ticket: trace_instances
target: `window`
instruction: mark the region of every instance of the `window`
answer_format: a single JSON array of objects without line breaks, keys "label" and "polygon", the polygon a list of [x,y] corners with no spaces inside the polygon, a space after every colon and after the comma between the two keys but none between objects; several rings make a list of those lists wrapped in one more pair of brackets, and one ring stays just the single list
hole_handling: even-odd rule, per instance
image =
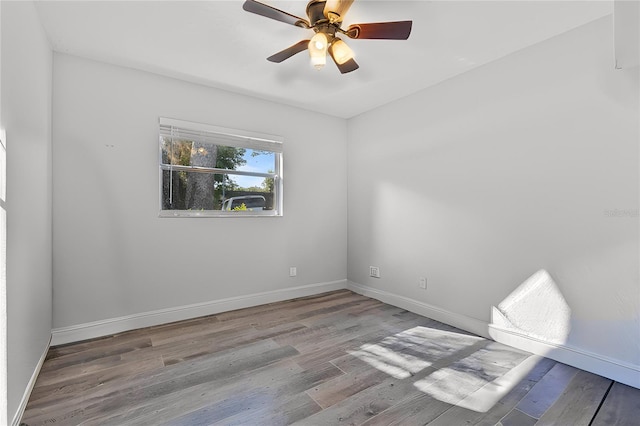
[{"label": "window", "polygon": [[160,118],[160,216],[205,216],[282,216],[282,138],[266,135],[165,118]]}]

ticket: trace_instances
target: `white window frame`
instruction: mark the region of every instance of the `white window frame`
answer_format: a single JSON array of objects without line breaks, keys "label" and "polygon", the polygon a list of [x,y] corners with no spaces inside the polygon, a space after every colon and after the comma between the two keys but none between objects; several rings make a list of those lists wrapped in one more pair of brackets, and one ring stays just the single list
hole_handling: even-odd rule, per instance
[{"label": "white window frame", "polygon": [[[283,217],[283,138],[279,136],[227,128],[175,119],[159,117],[159,217]],[[239,175],[270,178],[274,178],[274,209],[263,211],[234,211],[212,210],[197,211],[185,210],[162,210],[163,184],[163,170],[174,171],[182,171],[229,175]],[[267,151],[275,153],[275,168],[274,173],[264,173],[192,166],[170,165],[162,163],[162,145],[163,137],[172,137],[229,146]]]}]

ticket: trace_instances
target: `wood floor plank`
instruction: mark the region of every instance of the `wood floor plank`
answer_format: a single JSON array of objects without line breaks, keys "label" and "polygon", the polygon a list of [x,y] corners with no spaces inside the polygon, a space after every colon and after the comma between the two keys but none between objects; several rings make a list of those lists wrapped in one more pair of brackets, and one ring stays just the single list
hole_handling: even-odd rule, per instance
[{"label": "wood floor plank", "polygon": [[471,351],[467,356],[458,355],[459,360],[449,363],[448,367],[429,367],[427,375],[421,372],[406,379],[416,389],[411,391],[411,396],[402,401],[366,422],[367,425],[379,425],[394,424],[401,418],[400,424],[428,424],[460,402],[489,383],[494,381],[510,371],[514,366],[522,362],[529,354],[492,342],[479,349]]},{"label": "wood floor plank", "polygon": [[171,327],[167,327],[157,330],[151,330],[148,335],[151,339],[154,346],[159,346],[165,344],[192,339],[192,338],[214,331],[222,331],[233,327],[233,324],[221,324],[219,320],[215,317],[205,317],[204,321],[192,321],[183,328],[180,328],[180,323],[174,323]]},{"label": "wood floor plank", "polygon": [[[289,357],[296,353],[292,347],[279,347],[269,351],[240,360],[221,367],[189,374],[159,382],[143,387],[118,393],[84,406],[80,412],[75,412],[72,419],[74,422],[87,423],[93,419],[99,419],[125,407],[135,406],[148,400],[171,394],[187,388],[207,383],[211,384],[219,380],[228,378],[245,370],[272,364],[279,360]],[[60,417],[52,417],[50,421],[58,423],[67,419],[66,412]],[[97,424],[102,423],[98,420]]]},{"label": "wood floor plank", "polygon": [[63,368],[86,364],[92,361],[117,355],[121,355],[128,352],[133,352],[145,348],[152,347],[152,341],[147,337],[141,336],[126,342],[113,344],[106,347],[99,347],[82,351],[67,355],[49,359],[43,366],[41,370],[42,373],[59,370]]},{"label": "wood floor plank", "polygon": [[303,309],[322,304],[353,299],[362,298],[363,296],[353,293],[347,290],[338,290],[317,295],[293,299],[285,301],[272,303],[220,313],[216,315],[217,319],[223,322],[233,320],[249,318],[252,321],[256,319],[256,315],[260,315],[260,319],[269,317],[269,315],[275,312],[282,311],[295,312],[296,309]]},{"label": "wood floor plank", "polygon": [[101,413],[126,405],[132,405],[148,399],[170,394],[179,390],[205,383],[211,383],[238,374],[243,371],[255,369],[295,355],[297,351],[290,346],[276,348],[221,365],[217,368],[213,368],[171,378],[167,380],[149,385],[139,389],[115,396],[92,407]]},{"label": "wood floor plank", "polygon": [[176,391],[170,394],[150,399],[146,399],[136,404],[131,404],[125,412],[106,413],[101,417],[95,417],[88,423],[94,423],[98,425],[121,425],[125,424],[140,425],[156,425],[219,401],[223,401],[231,395],[237,394],[247,390],[264,386],[275,381],[288,379],[302,371],[298,365],[287,360],[282,361],[213,382],[209,382]]},{"label": "wood floor plank", "polygon": [[308,418],[297,423],[301,425],[357,425],[362,424],[371,418],[379,414],[392,407],[407,397],[407,395],[414,396],[416,393],[409,383],[400,379],[396,379],[389,377],[379,384],[371,387],[327,408]]},{"label": "wood floor plank", "polygon": [[[168,347],[171,345],[180,346],[186,343],[206,340],[210,341],[235,338],[240,337],[249,330],[255,330],[254,325],[234,321],[220,322],[210,324],[202,324],[178,333],[174,331],[168,333],[163,331],[158,334],[154,333],[150,336],[153,343],[154,347]],[[288,323],[281,324],[282,327],[293,326],[293,320]],[[297,326],[303,327],[299,323]]]},{"label": "wood floor plank", "polygon": [[595,416],[593,425],[631,425],[639,418],[638,390],[617,384],[607,393],[608,380],[501,344],[344,289],[319,295],[311,296],[141,329],[102,338],[50,348],[21,422],[28,426],[51,425],[77,426],[202,425],[349,425],[428,424],[432,426],[470,425],[585,424]]},{"label": "wood floor plank", "polygon": [[208,424],[215,423],[230,417],[244,414],[249,411],[263,411],[267,408],[277,405],[277,401],[283,401],[302,394],[308,389],[342,374],[342,372],[333,365],[327,364],[323,369],[319,369],[303,371],[285,379],[273,381],[266,385],[252,387],[242,392],[237,392],[224,400],[208,404],[202,407],[170,420],[167,424],[176,426],[181,425]]},{"label": "wood floor plank", "polygon": [[[362,345],[370,342],[375,343],[388,336],[423,323],[424,321],[417,320],[410,322],[392,316],[383,326],[370,328],[369,327],[351,328],[346,329],[344,334],[335,339],[328,339],[310,343],[306,345],[294,345],[301,353],[295,360],[304,368],[313,368],[314,365],[321,365],[340,357],[347,355],[349,350],[356,350]],[[323,341],[326,342],[326,346],[318,343]]]},{"label": "wood floor plank", "polygon": [[289,425],[303,420],[320,411],[321,407],[306,394],[302,393],[281,401],[277,401],[273,404],[264,404],[261,408],[254,410],[250,409],[231,417],[225,419],[215,424],[221,426],[269,425],[270,426],[280,426]]},{"label": "wood floor plank", "polygon": [[[130,344],[118,345],[114,346],[112,350],[100,351],[99,353],[86,351],[81,353],[87,357],[65,357],[53,359],[48,363],[47,368],[43,368],[39,377],[42,385],[46,385],[64,380],[68,377],[78,377],[118,365],[123,359],[123,355],[151,347],[151,340],[147,338],[142,339],[137,339]],[[152,354],[145,356],[138,353],[133,357],[128,358],[131,359],[154,358],[158,356]]]},{"label": "wood floor plank", "polygon": [[578,371],[577,369],[564,364],[558,363],[543,377],[516,407],[518,409],[524,413],[534,418],[539,419],[553,404],[573,378]]},{"label": "wood floor plank", "polygon": [[592,424],[594,426],[632,426],[637,425],[640,420],[640,389],[635,388],[619,383],[614,383]]},{"label": "wood floor plank", "polygon": [[[295,345],[296,349],[302,354],[325,350],[328,347],[334,347],[351,348],[356,347],[366,342],[373,340],[377,341],[388,336],[419,325],[425,320],[419,318],[416,323],[392,316],[386,320],[384,324],[380,324],[376,321],[356,323],[352,325],[347,322],[338,326],[339,332],[320,341],[313,341],[313,340],[301,342]],[[343,328],[346,324],[347,328]]]},{"label": "wood floor plank", "polygon": [[350,364],[356,361],[352,358],[374,362],[387,359],[386,365],[398,367],[398,363],[402,364],[410,373],[417,369],[421,369],[448,358],[450,354],[459,352],[482,341],[481,346],[485,347],[486,341],[478,336],[471,336],[464,334],[456,334],[433,326],[429,327],[418,325],[407,328],[397,333],[389,335],[374,343],[365,343],[356,348],[347,351],[350,356],[334,360],[334,364],[347,371],[351,368]]},{"label": "wood floor plank", "polygon": [[500,426],[534,426],[538,420],[528,415],[517,409],[514,409],[509,412],[499,423]]},{"label": "wood floor plank", "polygon": [[[511,412],[514,408],[527,394],[533,387],[556,363],[552,360],[535,356],[531,357],[498,379],[489,383],[479,390],[449,409],[429,424],[429,426],[471,425],[486,426],[493,426]],[[524,375],[523,379],[517,380]],[[498,397],[502,398],[496,401]]]},{"label": "wood floor plank", "polygon": [[[282,322],[294,321],[297,316],[308,311],[313,311],[342,304],[353,303],[370,303],[370,299],[364,297],[350,292],[340,292],[321,297],[315,299],[297,300],[286,302],[280,302],[252,308],[248,308],[228,313],[221,313],[216,316],[223,324],[229,322],[237,325],[270,326],[276,325]],[[259,316],[254,315],[259,312]]]},{"label": "wood floor plank", "polygon": [[[75,424],[84,421],[94,416],[100,416],[109,411],[133,405],[151,396],[155,397],[173,392],[173,390],[194,385],[198,383],[211,382],[221,378],[230,377],[241,371],[263,365],[268,365],[280,358],[294,355],[298,353],[291,347],[282,347],[269,339],[222,352],[210,357],[206,357],[188,362],[165,367],[152,373],[126,377],[119,376],[106,387],[101,374],[92,375],[89,380],[92,392],[86,391],[75,395],[82,403],[84,409],[80,412],[75,412],[70,419],[65,405],[62,410],[49,410],[60,411],[59,415],[42,421]],[[67,386],[81,385],[87,381],[87,377],[76,378],[72,377],[60,385]],[[25,419],[31,415],[28,406]],[[31,419],[32,423],[37,424],[35,420]],[[45,411],[44,405],[40,410]]]},{"label": "wood floor plank", "polygon": [[[311,336],[307,334],[290,334],[288,341],[281,338],[276,339],[279,343],[295,345],[307,342],[316,342],[327,337],[331,337],[332,332],[333,334],[370,322],[378,322],[381,314],[388,314],[390,310],[382,308],[385,306],[379,304],[368,309],[360,309],[361,306],[356,309],[352,308],[327,316],[300,319],[296,317],[296,322],[306,326],[308,330],[318,334]],[[400,308],[395,308],[394,312],[400,312]]]},{"label": "wood floor plank", "polygon": [[49,416],[54,406],[56,411],[63,411],[77,405],[80,401],[85,402],[90,401],[92,397],[98,398],[115,390],[125,388],[131,383],[135,383],[138,377],[152,377],[154,372],[159,371],[165,366],[160,358],[151,360],[139,360],[126,363],[85,377],[81,381],[72,376],[63,382],[44,386],[37,382],[29,400],[24,417],[26,423],[35,423],[32,417]]},{"label": "wood floor plank", "polygon": [[[445,358],[438,360],[437,364],[412,374],[399,375],[395,377],[391,375],[379,384],[368,388],[338,403],[334,404],[309,418],[309,424],[362,424],[369,421],[375,424],[383,424],[403,412],[409,406],[413,406],[415,400],[425,393],[416,384],[424,380],[423,386],[427,387],[431,377],[439,374],[441,366],[453,364],[474,354],[489,343],[481,339],[459,351],[447,354]],[[451,406],[447,401],[439,401],[444,404],[435,403],[429,407],[437,406],[441,409],[436,416]],[[415,419],[420,418],[423,413],[415,412]],[[435,381],[439,382],[445,378],[441,377]],[[424,405],[426,400],[419,402]],[[445,375],[451,373],[446,371]]]},{"label": "wood floor plank", "polygon": [[114,346],[126,344],[131,341],[146,337],[146,329],[139,329],[109,336],[56,346],[50,348],[45,359],[47,361],[61,357],[78,355],[78,353],[89,350],[90,351],[95,351],[101,348],[110,348]]},{"label": "wood floor plank", "polygon": [[419,392],[412,392],[409,397],[404,399],[381,413],[370,418],[362,424],[368,426],[407,425],[426,425],[445,411],[452,407],[452,405],[426,394]]},{"label": "wood floor plank", "polygon": [[305,327],[294,322],[278,326],[271,329],[259,331],[252,328],[241,330],[234,330],[231,334],[228,330],[221,333],[216,332],[204,335],[188,342],[183,342],[179,345],[172,345],[168,347],[164,345],[156,347],[161,354],[166,365],[170,365],[199,357],[210,355],[229,349],[279,336],[294,331],[300,330]]},{"label": "wood floor plank", "polygon": [[334,326],[343,321],[351,321],[354,319],[363,319],[387,318],[407,311],[401,308],[384,304],[378,301],[372,301],[377,303],[364,304],[359,306],[353,307],[345,311],[338,312],[333,315],[300,319],[297,320],[302,324],[309,326],[323,326],[330,325]]},{"label": "wood floor plank", "polygon": [[379,385],[383,381],[389,377],[388,374],[373,368],[368,368],[361,371],[351,372],[339,376],[331,380],[321,384],[311,389],[307,390],[307,394],[323,409],[335,404],[373,386]]},{"label": "wood floor plank", "polygon": [[566,425],[581,426],[589,426],[612,382],[612,381],[603,377],[584,371],[579,370],[564,391],[549,409],[542,416],[537,424],[541,426],[562,426]]}]

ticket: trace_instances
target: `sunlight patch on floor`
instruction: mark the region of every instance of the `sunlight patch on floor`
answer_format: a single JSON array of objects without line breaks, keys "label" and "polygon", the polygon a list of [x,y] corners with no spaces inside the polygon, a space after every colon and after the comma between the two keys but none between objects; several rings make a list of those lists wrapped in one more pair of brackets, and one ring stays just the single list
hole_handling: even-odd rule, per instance
[{"label": "sunlight patch on floor", "polygon": [[363,345],[357,350],[347,352],[352,355],[357,357],[377,369],[397,379],[405,379],[432,365],[433,362],[474,344],[479,341],[483,340],[481,337],[431,328],[422,326],[418,326],[385,338],[380,343]]},{"label": "sunlight patch on floor", "polygon": [[479,350],[445,368],[440,369],[414,384],[416,388],[438,400],[454,405],[460,406],[478,412],[486,412],[508,393],[526,376],[540,359],[540,357],[530,355],[524,352],[511,349],[498,343],[492,342],[485,348]]},{"label": "sunlight patch on floor", "polygon": [[458,406],[471,410],[484,413],[489,411],[493,406],[505,396],[519,383],[528,375],[535,366],[544,357],[532,355],[524,361],[504,374],[466,397],[457,403]]},{"label": "sunlight patch on floor", "polygon": [[375,368],[397,379],[404,379],[409,377],[431,365],[431,363],[423,360],[415,356],[401,353],[377,344],[362,345],[358,351],[348,351],[348,353],[359,358]]},{"label": "sunlight patch on floor", "polygon": [[[443,402],[478,412],[486,412],[515,387],[534,367],[541,358],[495,342],[487,341],[481,337],[462,333],[421,326],[417,326],[387,337],[375,344],[364,344],[356,350],[347,351],[351,355],[394,378],[413,380],[411,376],[416,376],[413,386],[425,394]],[[475,349],[471,347],[475,345],[480,345]]]}]

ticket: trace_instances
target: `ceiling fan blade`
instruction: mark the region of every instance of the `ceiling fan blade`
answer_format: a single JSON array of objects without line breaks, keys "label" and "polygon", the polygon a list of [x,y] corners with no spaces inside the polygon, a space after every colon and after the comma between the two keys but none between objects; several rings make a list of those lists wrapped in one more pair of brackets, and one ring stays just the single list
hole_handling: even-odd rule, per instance
[{"label": "ceiling fan blade", "polygon": [[404,40],[408,39],[412,28],[412,21],[398,21],[396,22],[387,22],[375,23],[355,24],[350,26],[346,32],[347,36],[356,39],[381,39]]},{"label": "ceiling fan blade", "polygon": [[282,62],[287,59],[294,55],[307,49],[309,44],[310,40],[303,40],[271,56],[266,59],[272,62],[278,63]]},{"label": "ceiling fan blade", "polygon": [[346,13],[350,7],[354,0],[327,0],[323,12],[325,17],[336,22],[342,22]]},{"label": "ceiling fan blade", "polygon": [[328,49],[329,53],[331,57],[341,73],[344,74],[357,70],[359,66],[353,58],[347,61],[342,64],[339,64],[336,60],[333,54],[333,52],[331,48]]},{"label": "ceiling fan blade", "polygon": [[350,60],[342,64],[338,64],[336,61],[336,64],[339,70],[342,74],[345,74],[356,70],[360,67],[359,66],[354,59],[350,59]]},{"label": "ceiling fan blade", "polygon": [[269,18],[289,24],[305,28],[310,28],[310,24],[304,19],[267,5],[254,0],[246,0],[243,6],[243,10]]}]

